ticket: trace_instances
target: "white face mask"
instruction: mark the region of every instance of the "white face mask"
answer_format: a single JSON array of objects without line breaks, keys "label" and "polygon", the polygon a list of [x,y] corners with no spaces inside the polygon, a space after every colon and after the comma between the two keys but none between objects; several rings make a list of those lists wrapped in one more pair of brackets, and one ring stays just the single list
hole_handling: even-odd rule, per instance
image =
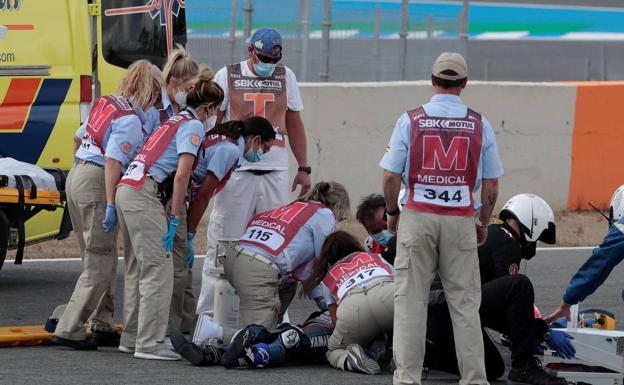
[{"label": "white face mask", "polygon": [[218,116],[214,115],[210,117],[209,117],[203,122],[204,128],[207,131],[212,129],[216,125],[217,117]]},{"label": "white face mask", "polygon": [[186,106],[187,92],[185,91],[179,91],[174,94],[174,100],[178,105],[180,108],[184,108]]}]

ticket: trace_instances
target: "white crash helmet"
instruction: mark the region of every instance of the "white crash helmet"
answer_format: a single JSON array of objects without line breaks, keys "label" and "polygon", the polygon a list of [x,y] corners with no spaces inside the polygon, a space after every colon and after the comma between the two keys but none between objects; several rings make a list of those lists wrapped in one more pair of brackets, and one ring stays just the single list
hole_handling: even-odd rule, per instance
[{"label": "white crash helmet", "polygon": [[500,212],[499,217],[502,221],[510,217],[515,218],[520,224],[524,233],[526,241],[531,242],[541,241],[545,243],[552,244],[556,243],[556,230],[553,210],[543,199],[536,195],[532,194],[523,193],[514,196],[507,201]]},{"label": "white crash helmet", "polygon": [[612,197],[610,207],[609,220],[610,224],[617,222],[621,219],[624,214],[624,184],[617,189],[615,191]]}]

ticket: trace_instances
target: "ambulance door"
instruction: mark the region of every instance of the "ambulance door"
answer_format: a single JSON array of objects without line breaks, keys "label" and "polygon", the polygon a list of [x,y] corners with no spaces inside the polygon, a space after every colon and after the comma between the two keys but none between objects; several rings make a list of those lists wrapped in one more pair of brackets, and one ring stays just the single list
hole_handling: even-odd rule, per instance
[{"label": "ambulance door", "polygon": [[104,95],[115,93],[126,68],[133,62],[140,59],[146,59],[161,68],[168,54],[177,44],[186,46],[186,29],[184,0],[109,0],[102,2],[98,0],[101,5],[97,26],[98,30],[97,77],[99,89],[99,94]]}]

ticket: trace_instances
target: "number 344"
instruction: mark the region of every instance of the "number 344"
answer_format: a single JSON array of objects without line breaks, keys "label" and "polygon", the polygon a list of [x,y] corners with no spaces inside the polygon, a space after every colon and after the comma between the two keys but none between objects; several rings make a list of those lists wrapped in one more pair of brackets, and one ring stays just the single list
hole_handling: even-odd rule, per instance
[{"label": "number 344", "polygon": [[424,198],[431,200],[441,200],[445,202],[448,202],[452,200],[458,202],[462,202],[462,195],[460,190],[458,190],[449,198],[449,192],[445,190],[438,194],[435,190],[431,189],[425,189]]}]

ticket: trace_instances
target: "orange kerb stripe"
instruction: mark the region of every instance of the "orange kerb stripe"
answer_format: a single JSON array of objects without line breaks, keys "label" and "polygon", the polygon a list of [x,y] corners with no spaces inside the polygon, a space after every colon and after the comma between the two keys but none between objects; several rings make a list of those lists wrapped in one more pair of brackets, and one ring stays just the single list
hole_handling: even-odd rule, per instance
[{"label": "orange kerb stripe", "polygon": [[15,78],[11,80],[3,101],[0,105],[0,130],[22,130],[25,122],[27,118],[29,109],[33,102],[38,90],[42,79],[40,78]]},{"label": "orange kerb stripe", "polygon": [[624,120],[622,114],[624,99],[624,82],[582,82],[577,84],[577,91],[574,126],[572,145],[572,156],[571,173],[568,200],[568,208],[572,210],[581,209],[589,209],[588,201],[601,208],[608,208],[612,193],[616,188],[624,183],[624,170],[622,166],[622,150],[624,146]]},{"label": "orange kerb stripe", "polygon": [[3,25],[9,30],[34,30],[34,25]]}]

